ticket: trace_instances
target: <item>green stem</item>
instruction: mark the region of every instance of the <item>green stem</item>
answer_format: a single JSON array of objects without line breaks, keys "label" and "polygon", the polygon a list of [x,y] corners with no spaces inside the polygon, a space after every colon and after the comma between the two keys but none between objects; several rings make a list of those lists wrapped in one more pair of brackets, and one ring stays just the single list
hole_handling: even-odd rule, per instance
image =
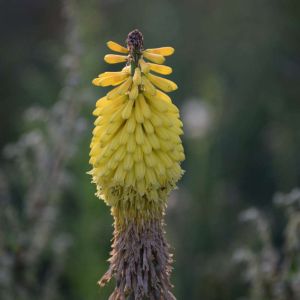
[{"label": "green stem", "polygon": [[133,76],[135,69],[136,68],[138,67],[138,63],[141,56],[141,52],[139,51],[133,51],[131,54],[131,73]]}]

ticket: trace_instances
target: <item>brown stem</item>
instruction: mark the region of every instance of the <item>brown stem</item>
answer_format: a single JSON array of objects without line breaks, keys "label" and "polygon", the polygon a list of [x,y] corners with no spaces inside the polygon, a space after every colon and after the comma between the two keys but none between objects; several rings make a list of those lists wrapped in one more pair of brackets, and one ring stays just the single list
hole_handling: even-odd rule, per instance
[{"label": "brown stem", "polygon": [[155,300],[174,300],[176,299],[171,292],[172,287],[170,280],[172,257],[169,252],[169,247],[165,239],[162,219],[152,219],[137,225],[136,220],[128,221],[127,225],[119,228],[117,219],[115,223],[115,229],[109,269],[99,282],[101,286],[105,285],[112,277],[116,280],[116,288],[108,300],[125,300],[130,294],[129,299],[140,300],[146,299]]}]

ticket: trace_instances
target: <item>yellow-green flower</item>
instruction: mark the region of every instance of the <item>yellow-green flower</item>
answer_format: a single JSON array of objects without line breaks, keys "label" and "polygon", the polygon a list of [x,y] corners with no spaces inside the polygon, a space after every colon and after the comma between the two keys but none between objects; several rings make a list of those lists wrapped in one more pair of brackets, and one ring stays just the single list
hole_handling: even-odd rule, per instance
[{"label": "yellow-green flower", "polygon": [[172,74],[172,68],[163,64],[166,56],[173,55],[174,49],[170,47],[143,49],[143,38],[140,32],[136,30],[128,35],[127,48],[109,40],[107,44],[108,48],[122,54],[111,54],[105,55],[104,60],[109,64],[125,63],[123,70],[116,72],[104,72],[92,81],[94,85],[103,87],[112,86],[114,87],[103,97],[97,101],[96,108],[93,113],[96,117],[92,141],[90,147],[90,163],[92,167],[90,173],[97,188],[97,195],[112,207],[112,213],[115,218],[115,225],[118,237],[120,232],[125,231],[131,223],[141,227],[145,226],[145,222],[162,219],[168,195],[182,175],[180,164],[184,159],[184,151],[180,137],[183,133],[178,109],[166,93],[176,90],[178,86],[172,81],[160,76]]},{"label": "yellow-green flower", "polygon": [[155,73],[165,75],[172,73],[172,68],[161,64],[165,61],[165,57],[174,53],[174,48],[166,47],[143,50],[136,54],[137,60],[129,54],[129,50],[114,42],[109,41],[106,45],[113,51],[124,53],[124,55],[107,54],[104,60],[109,63],[116,63],[125,62],[126,66],[120,72],[106,72],[101,74],[93,80],[93,84],[102,87],[111,86],[115,87],[96,103],[96,108],[93,113],[96,117],[95,127],[91,144],[90,161],[93,167],[91,173],[98,190],[98,196],[103,199],[111,206],[122,205],[122,201],[129,201],[133,208],[141,208],[145,206],[145,200],[153,202],[164,202],[168,193],[174,186],[181,176],[180,162],[184,159],[184,154],[180,136],[183,132],[178,109],[166,93],[177,89],[177,85],[172,81],[154,74]]}]

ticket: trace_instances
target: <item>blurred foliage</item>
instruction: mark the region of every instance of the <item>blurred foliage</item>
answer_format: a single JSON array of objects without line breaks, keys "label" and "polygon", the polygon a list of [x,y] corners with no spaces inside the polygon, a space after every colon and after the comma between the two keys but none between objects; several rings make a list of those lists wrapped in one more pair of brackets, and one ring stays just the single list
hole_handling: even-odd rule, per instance
[{"label": "blurred foliage", "polygon": [[[1,105],[0,114],[1,180],[0,277],[1,299],[17,299],[9,292],[25,291],[18,299],[107,299],[109,288],[99,290],[96,283],[106,268],[112,230],[109,209],[94,196],[94,189],[87,174],[90,133],[93,121],[91,114],[95,101],[105,93],[91,85],[91,80],[105,68],[102,58],[106,51],[105,44],[106,40],[124,41],[128,32],[137,27],[144,33],[146,47],[170,45],[176,48],[175,55],[166,62],[175,69],[171,79],[178,83],[180,89],[172,94],[174,101],[181,109],[186,132],[184,139],[187,158],[183,166],[186,172],[178,190],[171,194],[167,217],[169,239],[175,253],[175,267],[173,278],[178,299],[232,300],[250,296],[252,287],[242,279],[245,269],[239,270],[232,261],[232,253],[242,245],[255,244],[256,236],[239,224],[238,215],[246,208],[255,206],[266,215],[277,214],[272,229],[275,248],[285,247],[282,233],[286,220],[272,205],[273,195],[278,191],[287,192],[300,184],[300,101],[300,46],[299,42],[300,22],[300,3],[292,0],[234,1],[180,1],[66,0],[72,16],[64,14],[66,2],[39,0],[11,1],[1,2],[0,16],[2,43],[0,50]],[[34,232],[43,236],[40,224],[46,224],[47,239],[37,256],[21,245],[34,241]],[[28,220],[28,208],[35,201],[44,203],[40,208],[45,213],[49,207],[56,212],[50,221],[40,213],[33,220]],[[20,269],[19,258],[27,263]],[[75,32],[77,42],[72,41]],[[250,298],[260,300],[258,296]]]},{"label": "blurred foliage", "polygon": [[234,260],[238,263],[243,263],[245,267],[243,274],[244,279],[250,284],[249,294],[249,298],[242,298],[244,299],[261,300],[265,299],[284,300],[295,300],[300,298],[300,189],[294,189],[288,194],[277,193],[274,198],[274,203],[279,209],[285,213],[286,223],[284,228],[281,233],[283,243],[279,245],[274,244],[272,229],[272,225],[277,218],[276,214],[272,215],[273,222],[270,222],[270,217],[255,208],[250,208],[241,213],[240,220],[252,224],[254,231],[253,238],[250,244],[245,241],[243,247],[237,250],[234,255]]}]

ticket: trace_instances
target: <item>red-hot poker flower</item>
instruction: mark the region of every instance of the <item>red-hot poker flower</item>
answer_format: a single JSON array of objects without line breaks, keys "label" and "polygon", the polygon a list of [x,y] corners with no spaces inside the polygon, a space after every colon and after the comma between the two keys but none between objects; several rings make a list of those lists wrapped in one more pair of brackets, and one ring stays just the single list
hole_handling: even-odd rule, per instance
[{"label": "red-hot poker flower", "polygon": [[127,40],[127,48],[111,41],[106,44],[110,49],[121,54],[109,54],[104,57],[105,62],[113,64],[125,62],[126,66],[120,72],[106,72],[101,74],[93,80],[93,84],[100,86],[117,86],[96,102],[96,108],[93,113],[96,117],[95,127],[91,144],[90,161],[92,168],[90,173],[97,188],[97,195],[110,205],[115,221],[115,229],[112,256],[110,260],[110,268],[100,281],[101,286],[113,277],[118,281],[116,288],[110,299],[125,299],[130,296],[134,299],[176,299],[170,291],[171,285],[169,281],[171,258],[164,236],[163,227],[163,217],[169,192],[175,187],[183,172],[180,166],[181,161],[185,158],[180,136],[183,132],[178,109],[172,102],[171,98],[165,93],[176,90],[177,86],[174,82],[156,75],[151,72],[168,76],[173,69],[163,64],[166,56],[172,55],[175,50],[171,47],[163,47],[143,50],[143,36],[137,29],[129,33]]}]

